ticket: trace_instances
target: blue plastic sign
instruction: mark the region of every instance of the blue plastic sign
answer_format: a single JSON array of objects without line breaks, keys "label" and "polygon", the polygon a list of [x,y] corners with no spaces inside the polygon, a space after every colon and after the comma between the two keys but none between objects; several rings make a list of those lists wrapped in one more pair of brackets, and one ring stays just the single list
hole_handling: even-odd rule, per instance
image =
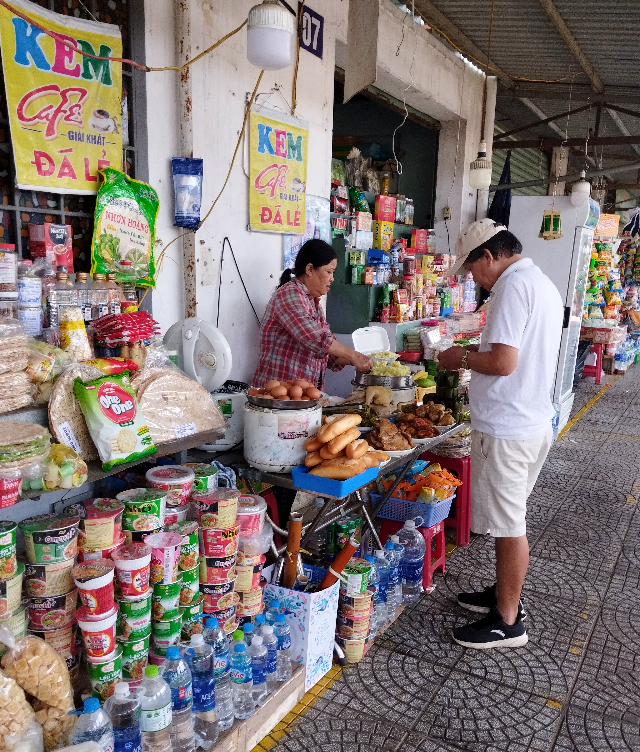
[{"label": "blue plastic sign", "polygon": [[324,17],[314,11],[305,5],[303,9],[302,18],[302,23],[300,29],[300,47],[322,59],[323,53]]}]

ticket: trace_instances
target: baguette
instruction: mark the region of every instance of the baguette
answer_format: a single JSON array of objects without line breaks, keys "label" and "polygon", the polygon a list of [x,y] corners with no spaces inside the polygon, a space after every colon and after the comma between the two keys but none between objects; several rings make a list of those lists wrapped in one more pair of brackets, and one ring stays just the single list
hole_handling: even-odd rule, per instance
[{"label": "baguette", "polygon": [[319,453],[320,457],[324,460],[331,460],[340,457],[344,456],[344,450],[336,453],[331,452],[326,443],[320,447]]},{"label": "baguette", "polygon": [[353,427],[330,441],[327,445],[328,450],[333,454],[337,454],[346,448],[348,444],[360,438],[360,433],[357,428]]},{"label": "baguette", "polygon": [[337,480],[347,480],[354,477],[357,474],[355,469],[351,466],[342,465],[338,466],[326,466],[323,464],[315,467],[308,473],[311,475]]},{"label": "baguette", "polygon": [[366,452],[361,458],[361,460],[365,465],[368,469],[378,467],[380,463],[376,458],[372,456],[372,453]]},{"label": "baguette", "polygon": [[323,443],[327,443],[352,428],[358,425],[362,422],[362,417],[357,414],[350,414],[344,416],[339,419],[325,425],[320,431],[318,435],[319,440]]},{"label": "baguette", "polygon": [[322,463],[325,466],[345,466],[355,468],[358,475],[367,469],[363,461],[350,459],[345,456],[334,459],[327,460]]},{"label": "baguette", "polygon": [[352,459],[359,459],[368,452],[369,446],[367,441],[363,439],[355,440],[346,446],[346,456]]},{"label": "baguette", "polygon": [[305,451],[312,453],[318,451],[322,445],[322,442],[319,440],[317,434],[306,441],[305,446]]},{"label": "baguette", "polygon": [[323,459],[320,455],[320,451],[315,451],[308,454],[305,459],[305,467],[313,467],[321,463]]}]

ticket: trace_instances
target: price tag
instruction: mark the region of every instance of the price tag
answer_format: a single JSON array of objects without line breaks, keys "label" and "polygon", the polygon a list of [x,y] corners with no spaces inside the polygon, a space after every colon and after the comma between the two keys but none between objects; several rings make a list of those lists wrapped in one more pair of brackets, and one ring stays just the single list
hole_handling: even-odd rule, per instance
[{"label": "price tag", "polygon": [[197,433],[197,428],[195,422],[190,422],[192,423],[183,424],[174,428],[174,432],[177,439],[182,439]]}]

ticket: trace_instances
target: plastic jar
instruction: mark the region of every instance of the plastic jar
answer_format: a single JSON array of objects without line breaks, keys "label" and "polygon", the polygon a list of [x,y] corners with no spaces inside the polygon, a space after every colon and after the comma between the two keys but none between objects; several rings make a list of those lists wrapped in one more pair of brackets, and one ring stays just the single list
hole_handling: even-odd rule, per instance
[{"label": "plastic jar", "polygon": [[28,306],[20,304],[18,307],[18,317],[24,328],[25,334],[30,336],[37,337],[42,334],[43,326],[43,311],[41,305],[33,306]]},{"label": "plastic jar", "polygon": [[15,245],[0,243],[0,298],[11,299],[18,299],[18,293],[17,256]]}]

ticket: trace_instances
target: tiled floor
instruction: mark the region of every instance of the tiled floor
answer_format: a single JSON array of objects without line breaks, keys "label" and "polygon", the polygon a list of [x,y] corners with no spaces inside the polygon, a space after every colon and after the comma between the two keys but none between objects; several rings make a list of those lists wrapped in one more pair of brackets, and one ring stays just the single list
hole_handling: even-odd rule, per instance
[{"label": "tiled floor", "polygon": [[468,548],[454,550],[444,576],[436,575],[436,589],[405,611],[358,664],[334,672],[258,748],[292,752],[506,752],[639,752],[640,746],[640,515],[636,499],[640,497],[640,366],[623,377],[604,380],[598,388],[590,378],[581,382],[572,412],[580,418],[552,449],[530,501],[528,519],[532,558],[523,593],[528,613],[528,646],[514,650],[468,651],[451,642],[450,629],[469,620],[469,614],[455,604],[456,592],[489,584],[494,580],[492,541],[476,536]]}]

